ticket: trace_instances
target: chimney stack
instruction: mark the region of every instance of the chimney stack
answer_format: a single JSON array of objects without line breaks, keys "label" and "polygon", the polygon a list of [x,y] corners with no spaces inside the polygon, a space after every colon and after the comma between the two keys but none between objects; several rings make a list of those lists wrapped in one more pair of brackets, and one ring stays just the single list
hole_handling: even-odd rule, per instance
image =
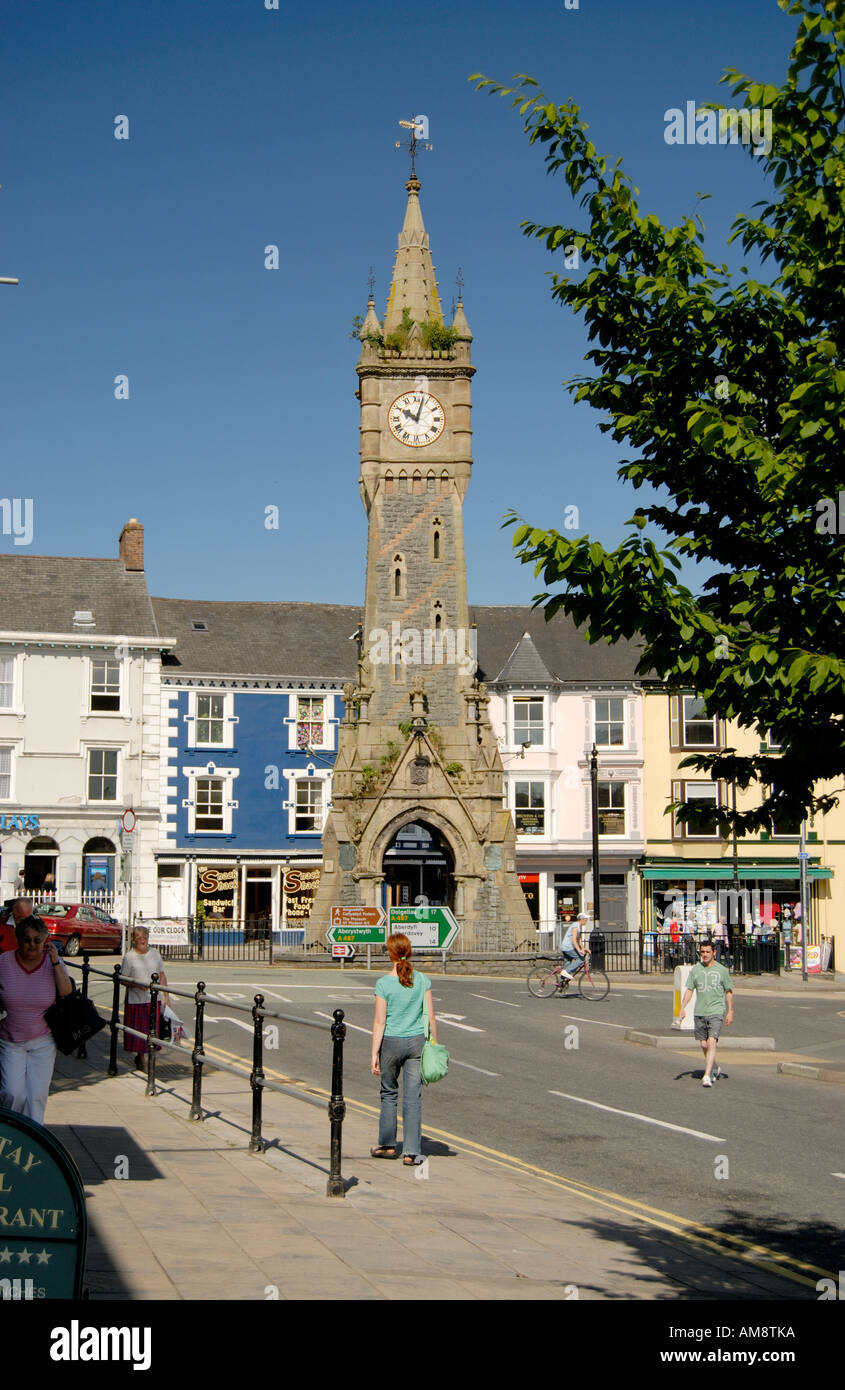
[{"label": "chimney stack", "polygon": [[144,571],[144,526],[135,518],[131,518],[123,527],[119,540],[119,555],[127,571]]}]

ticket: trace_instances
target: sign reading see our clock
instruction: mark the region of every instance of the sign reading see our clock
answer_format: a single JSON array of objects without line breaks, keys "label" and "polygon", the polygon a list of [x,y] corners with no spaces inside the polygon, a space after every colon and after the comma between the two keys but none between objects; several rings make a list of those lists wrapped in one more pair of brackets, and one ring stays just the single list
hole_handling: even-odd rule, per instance
[{"label": "sign reading see our clock", "polygon": [[442,433],[445,423],[445,412],[442,405],[433,395],[421,390],[415,390],[399,396],[393,401],[388,410],[388,420],[391,431],[400,442],[410,447],[418,447],[430,444]]}]

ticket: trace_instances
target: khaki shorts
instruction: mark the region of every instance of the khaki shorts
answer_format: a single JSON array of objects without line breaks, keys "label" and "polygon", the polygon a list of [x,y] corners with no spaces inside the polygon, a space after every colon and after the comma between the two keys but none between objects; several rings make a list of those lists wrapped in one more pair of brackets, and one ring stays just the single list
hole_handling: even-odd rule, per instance
[{"label": "khaki shorts", "polygon": [[708,1016],[694,1015],[695,1036],[696,1040],[705,1041],[711,1038],[719,1039],[724,1021],[724,1016]]}]

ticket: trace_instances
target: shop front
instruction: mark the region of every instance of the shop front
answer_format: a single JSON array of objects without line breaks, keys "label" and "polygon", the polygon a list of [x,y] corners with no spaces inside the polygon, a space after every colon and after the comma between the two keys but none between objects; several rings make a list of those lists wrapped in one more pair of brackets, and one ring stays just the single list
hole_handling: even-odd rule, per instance
[{"label": "shop front", "polygon": [[301,947],[320,877],[320,864],[258,858],[247,861],[244,855],[204,859],[194,856],[158,860],[158,915],[163,918],[186,916],[193,920],[198,941],[202,937],[203,950],[219,951],[235,958],[242,947],[246,956],[269,955],[274,948]]}]

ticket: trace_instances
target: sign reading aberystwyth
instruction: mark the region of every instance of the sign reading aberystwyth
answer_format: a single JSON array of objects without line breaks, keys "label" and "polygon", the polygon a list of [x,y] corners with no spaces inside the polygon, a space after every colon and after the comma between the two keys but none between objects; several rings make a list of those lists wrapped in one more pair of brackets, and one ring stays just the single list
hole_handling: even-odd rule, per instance
[{"label": "sign reading aberystwyth", "polygon": [[415,907],[414,908],[392,907],[389,911],[389,927],[391,933],[400,932],[407,936],[413,947],[423,948],[448,949],[459,930],[459,925],[449,908],[441,906]]},{"label": "sign reading aberystwyth", "polygon": [[354,945],[384,945],[386,939],[385,916],[384,910],[379,907],[347,906],[332,906],[330,910],[331,925],[326,934],[329,943],[334,944],[348,943]]},{"label": "sign reading aberystwyth", "polygon": [[87,1233],[87,1222],[84,1193],[80,1176],[70,1155],[48,1130],[17,1113],[0,1108],[0,1300],[73,1299],[81,1298]]}]

